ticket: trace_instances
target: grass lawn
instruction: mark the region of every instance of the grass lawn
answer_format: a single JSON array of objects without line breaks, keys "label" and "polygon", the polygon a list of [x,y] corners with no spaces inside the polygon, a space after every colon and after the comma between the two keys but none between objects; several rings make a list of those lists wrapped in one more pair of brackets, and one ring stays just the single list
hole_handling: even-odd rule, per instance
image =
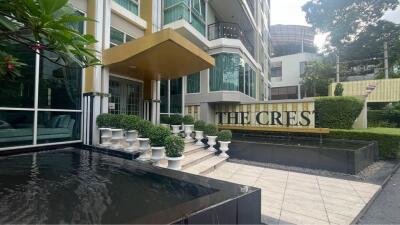
[{"label": "grass lawn", "polygon": [[[373,127],[375,128],[359,129],[355,129],[349,130],[347,131],[356,132],[365,132],[381,134],[387,134],[400,135],[400,128],[389,128]],[[346,130],[342,130],[340,131],[344,131]]]}]

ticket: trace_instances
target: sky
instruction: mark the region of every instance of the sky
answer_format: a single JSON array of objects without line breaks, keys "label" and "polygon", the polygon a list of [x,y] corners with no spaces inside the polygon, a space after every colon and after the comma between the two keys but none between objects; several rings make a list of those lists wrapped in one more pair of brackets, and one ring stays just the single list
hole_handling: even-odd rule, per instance
[{"label": "sky", "polygon": [[[288,25],[286,24],[299,25],[308,25],[305,19],[305,14],[302,10],[302,6],[309,0],[271,0],[271,25],[278,24],[283,24]],[[400,7],[397,10],[386,13],[384,17],[386,19],[396,23],[400,23]],[[326,42],[327,34],[317,34],[315,40],[315,44],[320,48],[322,48]]]}]

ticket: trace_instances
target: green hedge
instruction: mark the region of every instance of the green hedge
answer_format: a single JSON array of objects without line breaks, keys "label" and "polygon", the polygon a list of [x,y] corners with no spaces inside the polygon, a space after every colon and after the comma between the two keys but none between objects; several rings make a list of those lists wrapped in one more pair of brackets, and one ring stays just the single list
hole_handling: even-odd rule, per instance
[{"label": "green hedge", "polygon": [[368,126],[371,127],[400,127],[400,111],[398,110],[368,110]]},{"label": "green hedge", "polygon": [[344,97],[338,96],[336,97],[322,97],[316,98],[315,103],[316,118],[316,122],[319,126],[324,128],[339,129],[350,129],[357,118],[360,114],[362,110],[364,105],[363,101],[355,97]]},{"label": "green hedge", "polygon": [[400,155],[400,129],[396,128],[371,128],[367,129],[359,129],[349,130],[335,129],[331,130],[327,137],[332,138],[354,140],[377,141],[378,143],[380,157],[384,159],[389,159],[398,158]]}]

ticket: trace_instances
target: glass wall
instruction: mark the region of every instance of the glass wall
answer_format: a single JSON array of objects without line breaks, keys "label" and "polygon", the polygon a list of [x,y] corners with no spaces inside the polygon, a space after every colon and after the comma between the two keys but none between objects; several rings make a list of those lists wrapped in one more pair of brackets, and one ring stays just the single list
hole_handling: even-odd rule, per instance
[{"label": "glass wall", "polygon": [[187,93],[200,93],[200,72],[199,72],[187,76]]},{"label": "glass wall", "polygon": [[182,90],[183,92],[182,85],[182,78],[178,78],[180,79],[172,80],[166,80],[160,81],[160,113],[169,115],[170,114],[182,114],[183,109],[182,100]]},{"label": "glass wall", "polygon": [[139,0],[113,0],[117,3],[129,11],[136,15],[139,15]]},{"label": "glass wall", "polygon": [[197,30],[202,34],[205,35],[206,25],[205,21],[206,19],[206,5],[205,0],[164,0],[164,25],[168,24],[181,19],[185,20],[188,22]]},{"label": "glass wall", "polygon": [[[82,93],[82,70],[77,64],[70,64],[63,66],[58,65],[38,55],[31,49],[19,44],[10,42],[5,48],[6,52],[11,52],[22,62],[26,64],[19,69],[19,76],[6,76],[0,77],[0,148],[16,147],[21,146],[30,146],[38,144],[72,141],[81,141],[81,135]],[[80,23],[71,26],[83,33],[84,24]],[[57,57],[51,53],[45,51],[41,53],[51,59]]]},{"label": "glass wall", "polygon": [[109,99],[109,113],[114,114],[122,114],[142,116],[143,106],[143,83],[130,80],[124,79],[111,76],[109,83],[109,92],[111,96]]},{"label": "glass wall", "polygon": [[135,39],[133,37],[127,34],[112,27],[110,29],[110,48],[117,46]]}]

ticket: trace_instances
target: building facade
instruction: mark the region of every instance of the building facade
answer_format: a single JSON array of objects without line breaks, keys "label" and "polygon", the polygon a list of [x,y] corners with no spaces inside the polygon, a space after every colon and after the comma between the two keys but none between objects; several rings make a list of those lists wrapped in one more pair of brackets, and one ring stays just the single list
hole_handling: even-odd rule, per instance
[{"label": "building facade", "polygon": [[272,86],[270,96],[270,100],[301,99],[301,82],[308,64],[319,59],[319,57],[316,53],[316,49],[314,45],[314,41],[315,33],[312,28],[304,26],[292,25],[275,25],[271,27],[272,52],[271,65],[271,82]]},{"label": "building facade", "polygon": [[82,70],[75,65],[65,67],[53,65],[30,50],[11,42],[9,46],[27,66],[22,68],[21,77],[0,82],[0,150],[6,150],[36,146],[77,143],[92,144],[98,141],[98,132],[96,126],[96,118],[100,113],[131,114],[140,116],[157,124],[160,119],[160,114],[191,113],[210,122],[215,117],[206,115],[212,112],[212,104],[229,101],[235,103],[256,101],[267,98],[264,89],[268,85],[269,57],[269,1],[265,0],[106,0],[69,0],[70,4],[77,14],[84,15],[95,20],[75,25],[80,32],[93,35],[98,42],[94,46],[103,64]]}]

